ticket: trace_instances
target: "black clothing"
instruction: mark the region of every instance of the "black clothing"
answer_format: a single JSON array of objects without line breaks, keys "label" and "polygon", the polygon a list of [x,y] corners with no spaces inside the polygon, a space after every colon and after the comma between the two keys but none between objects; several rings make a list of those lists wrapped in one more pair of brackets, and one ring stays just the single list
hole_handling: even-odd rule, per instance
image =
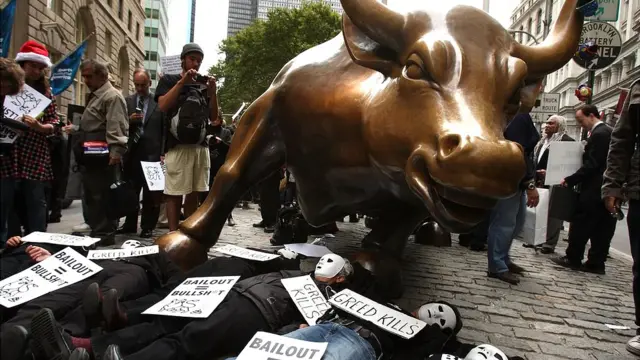
[{"label": "black clothing", "polygon": [[535,146],[539,140],[540,136],[532,121],[531,116],[528,114],[522,113],[515,116],[507,126],[504,132],[505,139],[511,141],[516,142],[523,147],[524,151],[527,172],[521,183],[523,184],[535,178],[535,167],[533,157],[533,153]]},{"label": "black clothing", "polygon": [[281,171],[275,171],[266,178],[259,184],[260,188],[260,210],[263,223],[267,226],[271,226],[275,225],[277,218],[277,213],[281,206],[280,199],[279,185],[282,178],[282,174]]},{"label": "black clothing", "polygon": [[[7,247],[0,256],[0,280],[3,280],[26,269],[35,264],[31,259],[26,252],[26,248],[30,245],[37,246],[47,250],[52,254],[53,254],[65,248],[65,246],[44,243],[40,244],[30,243],[24,243],[15,248]],[[78,247],[73,250],[79,251]]]},{"label": "black clothing", "polygon": [[[207,125],[207,135],[210,135],[214,137],[209,141],[209,149],[211,161],[211,171],[210,182],[212,183],[215,176],[224,163],[229,150],[232,137],[231,131],[226,127],[221,125],[219,126]],[[216,137],[220,139],[220,141],[216,141]]]},{"label": "black clothing", "polygon": [[91,228],[91,236],[96,237],[105,237],[115,233],[117,226],[117,221],[108,219],[107,213],[109,193],[109,188],[116,179],[116,165],[110,166],[99,165],[93,166],[88,165],[82,167],[82,183],[84,191],[84,198],[86,203],[87,215],[87,223]]}]

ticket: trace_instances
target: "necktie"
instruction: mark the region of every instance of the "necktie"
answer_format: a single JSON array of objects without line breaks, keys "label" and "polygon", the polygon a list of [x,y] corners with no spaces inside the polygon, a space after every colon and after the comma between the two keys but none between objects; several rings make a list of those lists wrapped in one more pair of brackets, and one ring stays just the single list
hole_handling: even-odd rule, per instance
[{"label": "necktie", "polygon": [[144,99],[141,95],[140,97],[139,95],[138,100],[137,108],[144,114]]},{"label": "necktie", "polygon": [[590,138],[591,134],[591,131],[588,131],[587,138]]}]

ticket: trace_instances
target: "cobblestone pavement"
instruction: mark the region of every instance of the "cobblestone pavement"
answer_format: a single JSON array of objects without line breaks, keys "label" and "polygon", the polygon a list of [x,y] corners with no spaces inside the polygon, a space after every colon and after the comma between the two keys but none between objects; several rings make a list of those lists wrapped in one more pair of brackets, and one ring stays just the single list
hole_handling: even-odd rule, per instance
[{"label": "cobblestone pavement", "polygon": [[[549,255],[536,254],[533,250],[524,248],[516,240],[511,253],[513,261],[529,270],[519,285],[513,286],[486,276],[486,253],[477,253],[460,246],[455,239],[451,248],[436,248],[409,243],[404,263],[405,294],[398,304],[412,309],[425,301],[443,299],[459,307],[463,316],[464,326],[459,336],[464,341],[493,344],[503,349],[507,354],[524,356],[529,360],[586,359],[592,360],[637,359],[625,350],[626,341],[636,333],[633,321],[634,306],[631,289],[631,263],[626,259],[613,258],[607,261],[607,275],[594,275],[560,268],[549,261]],[[268,243],[269,235],[250,225],[261,220],[258,211],[236,209],[233,216],[238,224],[234,227],[225,227],[218,244],[229,243],[244,246],[273,249]],[[359,224],[338,223],[340,231],[328,246],[333,250],[347,256],[360,246],[360,241],[367,232],[362,220]],[[70,231],[72,223],[55,224],[49,231]],[[605,324],[628,326],[633,330],[611,330]],[[566,242],[562,241],[557,253],[563,253]]]}]

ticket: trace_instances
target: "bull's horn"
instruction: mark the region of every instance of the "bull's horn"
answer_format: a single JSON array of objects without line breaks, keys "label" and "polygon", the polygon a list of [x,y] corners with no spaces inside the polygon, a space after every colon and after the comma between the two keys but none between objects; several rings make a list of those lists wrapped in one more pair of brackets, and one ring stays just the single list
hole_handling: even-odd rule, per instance
[{"label": "bull's horn", "polygon": [[390,48],[396,51],[401,51],[404,47],[404,37],[402,31],[405,23],[404,16],[392,10],[375,0],[341,0],[342,6],[344,11],[352,22],[365,34],[370,38],[382,45]]},{"label": "bull's horn", "polygon": [[555,24],[552,30],[546,39],[540,45],[532,46],[528,46],[520,44],[514,40],[511,54],[525,61],[528,67],[530,78],[540,78],[559,69],[563,66],[572,58],[578,47],[581,34],[584,17],[582,13],[576,9],[578,0],[566,0]]}]

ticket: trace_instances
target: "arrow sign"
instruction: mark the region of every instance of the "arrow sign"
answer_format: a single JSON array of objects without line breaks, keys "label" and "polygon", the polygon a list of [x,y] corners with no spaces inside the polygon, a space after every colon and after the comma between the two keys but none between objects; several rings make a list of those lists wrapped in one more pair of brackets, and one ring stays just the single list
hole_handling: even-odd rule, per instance
[{"label": "arrow sign", "polygon": [[595,66],[597,66],[599,59],[600,58],[594,58],[596,59],[592,60],[588,66],[588,69],[592,69]]},{"label": "arrow sign", "polygon": [[597,57],[589,59],[581,58],[579,51],[574,55],[573,59],[576,64],[585,69],[592,70],[596,70],[603,69],[611,65],[617,59],[620,54],[622,45],[622,38],[615,26],[605,22],[590,22],[584,24],[579,43],[584,45],[589,44],[597,45]]}]

